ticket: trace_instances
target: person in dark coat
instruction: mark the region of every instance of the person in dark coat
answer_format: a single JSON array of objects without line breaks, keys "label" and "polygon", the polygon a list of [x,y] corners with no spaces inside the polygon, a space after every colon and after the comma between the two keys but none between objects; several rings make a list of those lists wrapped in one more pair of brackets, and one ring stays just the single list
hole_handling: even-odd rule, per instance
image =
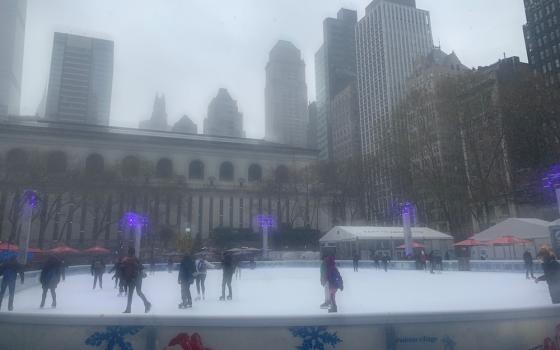
[{"label": "person in dark coat", "polygon": [[114,273],[113,277],[112,277],[115,281],[115,289],[116,289],[118,285],[119,290],[119,296],[123,295],[127,295],[127,286],[123,278],[121,278],[122,274],[122,263],[124,259],[125,258],[119,258],[115,263],[113,267],[111,268],[110,273]]},{"label": "person in dark coat", "polygon": [[135,255],[135,249],[131,247],[128,251],[128,256],[124,258],[120,266],[121,270],[120,277],[126,285],[128,290],[128,297],[126,310],[122,313],[131,313],[131,306],[135,288],[138,295],[143,301],[145,308],[145,313],[149,312],[151,308],[151,304],[142,292],[142,280],[145,276],[143,270],[143,266],[139,260]]},{"label": "person in dark coat", "polygon": [[354,272],[358,272],[359,264],[360,257],[359,256],[357,252],[356,251],[353,255],[353,266]]},{"label": "person in dark coat", "polygon": [[222,263],[223,276],[222,283],[222,294],[219,300],[225,300],[225,289],[227,284],[229,293],[227,299],[232,301],[232,288],[231,284],[233,275],[235,271],[235,266],[232,254],[228,253],[225,253]]},{"label": "person in dark coat", "polygon": [[102,258],[97,258],[92,262],[91,269],[91,273],[93,277],[94,275],[93,289],[97,288],[96,287],[97,281],[99,281],[99,286],[101,290],[102,288],[102,279],[104,272],[105,274],[106,266]]},{"label": "person in dark coat", "polygon": [[60,281],[63,274],[63,262],[55,256],[52,256],[48,258],[43,267],[40,274],[40,282],[43,290],[41,302],[40,307],[43,308],[46,300],[47,291],[51,290],[50,291],[52,298],[52,302],[51,306],[55,309],[57,304],[56,295],[56,289]]},{"label": "person in dark coat", "polygon": [[336,266],[335,260],[334,256],[328,256],[326,263],[326,274],[327,282],[329,287],[330,295],[330,301],[331,305],[328,311],[330,313],[336,313],[337,311],[336,296],[336,292],[340,289],[342,292],[343,288],[343,281],[339,271]]},{"label": "person in dark coat", "polygon": [[10,311],[13,311],[13,306],[17,276],[19,274],[22,285],[24,282],[24,266],[17,262],[16,256],[11,256],[8,260],[0,265],[0,275],[3,276],[2,281],[0,288],[0,310],[2,304],[3,298],[7,288],[9,292],[8,309]]},{"label": "person in dark coat", "polygon": [[196,267],[194,261],[191,256],[187,253],[181,262],[179,267],[178,282],[181,286],[181,294],[182,302],[183,303],[179,304],[179,308],[183,309],[192,307],[192,298],[190,290],[190,287],[194,280],[196,272]]},{"label": "person in dark coat", "polygon": [[544,246],[539,250],[538,257],[542,262],[542,267],[544,275],[540,277],[535,279],[535,283],[546,281],[548,285],[551,298],[553,304],[560,304],[560,265],[556,259],[556,257],[554,253],[550,247]]},{"label": "person in dark coat", "polygon": [[525,263],[526,275],[526,279],[533,279],[535,278],[533,270],[533,259],[532,254],[528,251],[530,250],[526,250],[523,255],[524,265]]},{"label": "person in dark coat", "polygon": [[387,272],[388,268],[389,261],[392,259],[386,254],[383,254],[383,256],[381,258],[382,263],[384,271]]}]

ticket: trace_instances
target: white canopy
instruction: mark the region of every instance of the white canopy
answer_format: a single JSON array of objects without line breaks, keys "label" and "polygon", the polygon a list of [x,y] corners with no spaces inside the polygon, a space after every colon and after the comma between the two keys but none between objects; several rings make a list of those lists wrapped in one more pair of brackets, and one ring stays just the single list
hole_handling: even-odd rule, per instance
[{"label": "white canopy", "polygon": [[[342,226],[335,226],[323,236],[320,240],[321,243],[327,243],[362,240],[404,240],[404,231],[403,227],[364,227]],[[453,240],[453,237],[447,234],[442,233],[429,228],[421,227],[414,227],[411,229],[412,233],[412,238],[416,240]]]},{"label": "white canopy", "polygon": [[528,218],[510,218],[495,225],[475,235],[474,234],[474,239],[484,241],[493,240],[501,236],[510,235],[523,239],[550,239],[550,234],[549,227],[555,222],[550,222],[538,219]]}]

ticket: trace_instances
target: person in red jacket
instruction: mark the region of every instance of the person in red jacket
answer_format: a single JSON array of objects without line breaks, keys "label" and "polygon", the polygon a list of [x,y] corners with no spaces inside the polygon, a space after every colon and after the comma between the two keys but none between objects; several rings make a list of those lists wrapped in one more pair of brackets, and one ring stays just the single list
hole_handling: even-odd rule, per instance
[{"label": "person in red jacket", "polygon": [[330,293],[330,298],[331,306],[328,312],[331,313],[337,313],[337,307],[336,300],[335,296],[338,289],[343,290],[343,281],[339,271],[336,265],[334,256],[329,256],[327,259],[327,266],[326,275]]},{"label": "person in red jacket", "polygon": [[122,313],[131,313],[131,306],[135,288],[138,295],[143,301],[145,308],[145,313],[149,312],[151,308],[151,304],[142,292],[142,280],[144,276],[143,266],[139,260],[135,255],[135,249],[131,247],[128,251],[128,256],[124,258],[121,264],[121,274],[120,278],[124,281],[127,286],[128,292],[128,297],[126,310]]}]

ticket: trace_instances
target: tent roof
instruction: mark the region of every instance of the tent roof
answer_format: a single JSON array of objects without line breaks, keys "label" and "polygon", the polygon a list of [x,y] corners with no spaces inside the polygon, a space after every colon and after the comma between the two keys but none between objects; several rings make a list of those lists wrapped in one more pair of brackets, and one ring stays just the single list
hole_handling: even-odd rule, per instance
[{"label": "tent roof", "polygon": [[487,241],[496,239],[502,236],[512,235],[522,239],[549,238],[550,234],[549,227],[552,223],[543,220],[530,218],[511,218],[503,221],[473,236],[474,239],[478,240]]},{"label": "tent roof", "polygon": [[[364,227],[342,226],[335,226],[320,239],[320,242],[354,241],[357,240],[374,240],[397,239],[404,239],[404,231],[402,227]],[[438,239],[453,240],[452,236],[424,227],[413,227],[411,230],[413,239]]]}]

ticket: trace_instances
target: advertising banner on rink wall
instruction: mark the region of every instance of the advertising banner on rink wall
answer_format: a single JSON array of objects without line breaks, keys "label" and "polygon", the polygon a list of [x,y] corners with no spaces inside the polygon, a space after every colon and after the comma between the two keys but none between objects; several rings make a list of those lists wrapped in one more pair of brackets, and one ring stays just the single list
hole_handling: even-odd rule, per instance
[{"label": "advertising banner on rink wall", "polygon": [[[51,324],[41,323],[40,317],[28,322],[10,322],[8,317],[0,318],[0,349],[49,349],[149,350],[282,350],[292,349],[297,350],[331,349],[366,350],[378,349],[399,350],[467,350],[480,349],[513,350],[560,349],[560,316],[542,318],[503,320],[428,322],[424,323],[366,324],[338,326],[287,326],[231,327],[235,322],[232,318],[223,326],[165,326],[156,318],[138,318],[140,325],[105,325],[79,326],[79,319],[72,323],[72,317],[63,317]],[[115,323],[122,323],[126,318],[121,318]]]}]

